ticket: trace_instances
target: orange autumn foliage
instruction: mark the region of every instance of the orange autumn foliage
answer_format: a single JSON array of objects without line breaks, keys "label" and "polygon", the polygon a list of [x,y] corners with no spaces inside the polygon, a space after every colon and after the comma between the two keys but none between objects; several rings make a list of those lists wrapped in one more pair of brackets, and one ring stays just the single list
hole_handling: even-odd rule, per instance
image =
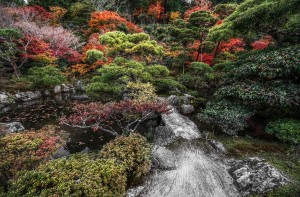
[{"label": "orange autumn foliage", "polygon": [[180,19],[181,15],[179,11],[175,11],[177,12],[171,12],[169,18],[169,19],[171,22],[175,20]]},{"label": "orange autumn foliage", "polygon": [[98,11],[91,14],[91,18],[88,24],[89,24],[90,30],[89,28],[89,33],[93,33],[98,32],[102,34],[103,34],[110,31],[114,31],[118,30],[121,26],[125,26],[126,27],[128,32],[131,33],[135,33],[142,32],[143,30],[137,26],[119,15],[118,13],[104,10],[106,11],[99,12],[101,11]]},{"label": "orange autumn foliage", "polygon": [[154,17],[157,21],[158,20],[162,18],[163,11],[164,13],[164,8],[161,2],[157,1],[159,2],[154,3],[149,6],[147,14],[150,16]]}]

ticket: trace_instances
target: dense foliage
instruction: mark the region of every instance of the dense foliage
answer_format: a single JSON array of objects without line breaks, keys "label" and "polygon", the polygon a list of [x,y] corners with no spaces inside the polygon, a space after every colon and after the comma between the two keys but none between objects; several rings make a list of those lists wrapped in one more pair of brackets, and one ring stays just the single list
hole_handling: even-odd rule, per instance
[{"label": "dense foliage", "polygon": [[138,134],[134,133],[128,136],[121,136],[116,138],[109,143],[104,146],[99,154],[100,154],[101,158],[114,159],[118,164],[122,164],[126,170],[125,174],[128,178],[130,180],[134,182],[138,181],[140,177],[146,174],[150,170],[151,164],[151,157],[150,159],[151,151],[151,147],[144,137]]},{"label": "dense foliage", "polygon": [[[159,79],[164,79],[169,77],[169,71],[166,66],[155,64],[151,65],[147,65],[143,62],[140,62],[123,58],[116,58],[113,63],[102,67],[98,70],[99,76],[93,77],[92,82],[88,88],[87,91],[91,93],[96,93],[107,92],[121,94],[125,90],[128,83],[131,82],[154,82],[154,86],[156,87],[155,81]],[[174,79],[170,79],[175,83]],[[171,84],[169,87],[172,88]]]},{"label": "dense foliage", "polygon": [[105,160],[94,158],[94,155],[84,154],[72,155],[69,159],[65,158],[57,159],[41,165],[35,171],[30,171],[20,174],[18,178],[12,182],[8,196],[84,196],[105,196],[110,197],[117,196],[121,197],[124,194],[126,186],[126,177],[124,174],[124,169],[122,165],[116,164],[114,160],[110,159]]},{"label": "dense foliage", "polygon": [[1,147],[0,154],[0,186],[6,186],[7,181],[11,178],[15,176],[18,171],[23,170],[28,170],[32,169],[38,165],[42,161],[50,158],[53,153],[64,145],[66,141],[66,134],[62,131],[52,126],[48,126],[50,127],[45,127],[38,131],[28,131],[21,133],[14,133],[5,135],[0,137],[0,143]]},{"label": "dense foliage", "polygon": [[209,102],[206,107],[206,109],[199,114],[198,117],[200,120],[209,125],[214,129],[218,129],[227,134],[231,135],[235,135],[240,131],[244,130],[247,126],[247,121],[253,114],[252,112],[247,109],[243,107],[227,101],[222,101],[218,102]]},{"label": "dense foliage", "polygon": [[52,87],[59,84],[63,83],[66,79],[65,78],[61,73],[60,70],[52,66],[46,66],[44,67],[33,67],[28,70],[28,74],[27,79],[31,82],[31,86],[35,88],[45,88]]},{"label": "dense foliage", "polygon": [[281,119],[276,121],[268,123],[266,130],[269,133],[273,134],[279,139],[285,142],[287,142],[295,144],[299,144],[300,142],[300,122],[299,120],[291,119]]}]

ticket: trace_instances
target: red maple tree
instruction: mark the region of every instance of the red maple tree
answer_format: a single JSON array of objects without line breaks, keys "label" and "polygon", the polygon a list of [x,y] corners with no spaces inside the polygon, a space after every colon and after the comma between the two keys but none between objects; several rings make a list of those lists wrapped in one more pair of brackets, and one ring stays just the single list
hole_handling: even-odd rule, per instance
[{"label": "red maple tree", "polygon": [[140,102],[132,100],[126,100],[128,101],[114,102],[105,104],[94,102],[88,104],[84,104],[76,103],[73,108],[74,114],[68,117],[65,116],[60,119],[62,124],[84,128],[92,128],[95,130],[102,130],[110,133],[113,135],[119,135],[117,131],[121,130],[124,134],[125,133],[135,132],[139,125],[146,120],[156,113],[168,113],[169,111],[168,105],[164,102],[146,101]]}]

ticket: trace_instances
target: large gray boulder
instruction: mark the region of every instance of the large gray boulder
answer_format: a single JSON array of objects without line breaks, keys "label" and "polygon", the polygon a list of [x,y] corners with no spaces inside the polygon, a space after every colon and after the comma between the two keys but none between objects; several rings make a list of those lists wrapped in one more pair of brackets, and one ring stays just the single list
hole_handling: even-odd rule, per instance
[{"label": "large gray boulder", "polygon": [[243,160],[230,160],[229,163],[231,167],[229,170],[230,175],[233,177],[235,185],[242,195],[242,196],[246,196],[252,194],[264,193],[274,189],[287,183],[288,179],[284,176],[276,169],[263,159],[256,157],[252,157],[254,158],[250,158]]},{"label": "large gray boulder", "polygon": [[174,169],[176,166],[176,159],[174,153],[166,148],[161,146],[155,146],[152,151],[152,154],[153,166],[160,169],[169,170]]},{"label": "large gray boulder", "polygon": [[42,96],[42,92],[40,91],[28,91],[26,92],[19,92],[15,94],[16,101],[25,102],[31,101],[37,99],[41,98]]},{"label": "large gray boulder", "polygon": [[10,133],[19,132],[25,130],[24,126],[19,122],[11,122],[9,123],[0,123],[0,135],[4,135]]}]

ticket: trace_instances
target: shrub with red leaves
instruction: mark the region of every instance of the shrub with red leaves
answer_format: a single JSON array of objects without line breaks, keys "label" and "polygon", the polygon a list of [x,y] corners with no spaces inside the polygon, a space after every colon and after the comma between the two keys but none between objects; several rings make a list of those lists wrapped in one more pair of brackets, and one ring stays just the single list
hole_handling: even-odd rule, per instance
[{"label": "shrub with red leaves", "polygon": [[135,132],[138,126],[143,122],[148,119],[153,115],[157,113],[168,113],[169,111],[168,105],[164,102],[148,101],[139,102],[131,100],[126,101],[115,102],[104,104],[95,102],[87,104],[76,103],[73,108],[74,114],[68,117],[61,117],[61,123],[67,125],[85,128],[91,127],[95,130],[102,130],[110,133],[114,135],[118,135],[117,131],[121,131],[123,133],[128,133]]}]

